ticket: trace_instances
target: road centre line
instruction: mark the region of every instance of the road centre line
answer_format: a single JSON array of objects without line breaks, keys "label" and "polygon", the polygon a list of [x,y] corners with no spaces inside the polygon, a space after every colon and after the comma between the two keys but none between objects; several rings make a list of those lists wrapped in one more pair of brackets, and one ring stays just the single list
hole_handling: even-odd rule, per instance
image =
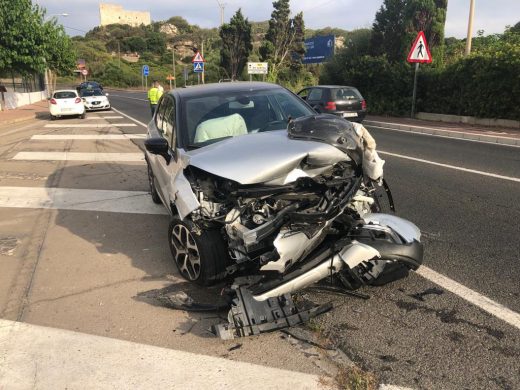
[{"label": "road centre line", "polygon": [[322,384],[323,379],[316,375],[205,355],[100,336],[0,319],[0,354],[2,361],[0,368],[0,388],[34,388],[49,389],[82,388],[86,389],[105,388],[117,389],[134,388],[149,390],[162,388],[181,389],[238,389],[251,390],[259,388],[270,390],[286,388],[308,390],[324,388]]},{"label": "road centre line", "polygon": [[500,179],[505,180],[516,182],[520,182],[520,178],[500,175],[492,173],[460,167],[455,166],[447,164],[440,163],[418,158],[378,150],[379,154],[391,156],[395,157],[424,163],[451,169],[467,172]]},{"label": "road centre line", "polygon": [[111,96],[123,98],[128,99],[141,101],[145,101],[148,102],[148,99],[138,98],[126,96],[118,95],[111,94]]},{"label": "road centre line", "polygon": [[519,314],[481,294],[427,267],[421,266],[416,272],[417,274],[447,290],[476,306],[494,316],[504,321],[518,329],[520,329],[520,314]]},{"label": "road centre line", "polygon": [[70,152],[18,152],[11,160],[30,160],[53,161],[80,161],[103,162],[144,162],[144,153],[92,153]]},{"label": "road centre line", "polygon": [[0,186],[0,207],[42,209],[55,209],[87,211],[145,214],[151,214],[168,215],[167,211],[162,205],[158,205],[153,202],[148,192],[138,191],[89,190],[85,189],[52,188],[40,187],[13,187],[9,186],[3,187]]},{"label": "road centre line", "polygon": [[43,127],[48,128],[96,128],[117,127],[134,127],[137,125],[133,123],[108,123],[106,124],[48,124]]},{"label": "road centre line", "polygon": [[[520,145],[513,145],[489,141],[477,140],[469,138],[449,136],[445,135],[433,134],[426,133],[418,131],[412,131],[392,128],[372,125],[366,125],[367,128],[381,129],[399,132],[418,135],[434,137],[459,140],[479,143],[495,145],[499,146],[520,148]],[[493,137],[498,138],[511,139],[516,140],[514,138],[499,136],[484,135],[480,135],[473,133],[469,133],[457,132],[463,134],[469,134],[477,136]],[[434,128],[433,131],[441,131]],[[441,130],[443,131],[449,131],[447,130]]]},{"label": "road centre line", "polygon": [[72,135],[56,134],[49,135],[33,135],[30,140],[118,140],[141,139],[145,139],[147,134],[102,134],[82,135],[78,135],[70,134]]},{"label": "road centre line", "polygon": [[146,128],[147,128],[147,124],[144,123],[134,118],[129,115],[126,114],[121,111],[118,110],[113,107],[112,106],[112,110],[124,116],[138,124]]},{"label": "road centre line", "polygon": [[109,119],[122,119],[125,117],[121,116],[88,116],[84,119],[90,120],[94,120]]}]

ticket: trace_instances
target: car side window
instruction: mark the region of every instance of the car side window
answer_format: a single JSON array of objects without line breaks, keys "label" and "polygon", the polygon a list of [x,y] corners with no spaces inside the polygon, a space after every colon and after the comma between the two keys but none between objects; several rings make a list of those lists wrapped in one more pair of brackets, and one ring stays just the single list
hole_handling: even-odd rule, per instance
[{"label": "car side window", "polygon": [[175,146],[175,107],[173,99],[171,96],[166,96],[161,100],[156,117],[156,124],[157,128],[162,135],[168,142],[171,147]]},{"label": "car side window", "polygon": [[314,101],[321,100],[323,94],[323,90],[320,88],[314,88],[309,92],[308,99],[306,100]]}]

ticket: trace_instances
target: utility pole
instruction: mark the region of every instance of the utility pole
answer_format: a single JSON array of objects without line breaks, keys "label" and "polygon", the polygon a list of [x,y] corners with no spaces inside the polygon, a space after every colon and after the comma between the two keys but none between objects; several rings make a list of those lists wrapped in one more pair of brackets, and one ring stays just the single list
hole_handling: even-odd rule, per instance
[{"label": "utility pole", "polygon": [[120,42],[119,40],[117,41],[118,45],[118,66],[120,69],[121,61],[120,46]]},{"label": "utility pole", "polygon": [[227,4],[222,2],[218,0],[217,0],[218,6],[219,4],[220,12],[220,25],[221,27],[224,23],[224,9]]},{"label": "utility pole", "polygon": [[[202,80],[202,84],[205,84],[205,64],[203,64],[204,66],[204,68],[201,75]],[[201,45],[201,54],[204,59],[204,40],[202,40]]]},{"label": "utility pole", "polygon": [[468,25],[467,38],[465,51],[465,55],[468,57],[471,51],[472,37],[473,24],[474,14],[474,6],[475,0],[470,0],[470,5],[469,16]]},{"label": "utility pole", "polygon": [[[176,88],[176,72],[175,55],[175,47],[176,46],[172,45],[172,60],[173,70],[174,84],[174,88]],[[171,84],[171,81],[170,82]]]}]

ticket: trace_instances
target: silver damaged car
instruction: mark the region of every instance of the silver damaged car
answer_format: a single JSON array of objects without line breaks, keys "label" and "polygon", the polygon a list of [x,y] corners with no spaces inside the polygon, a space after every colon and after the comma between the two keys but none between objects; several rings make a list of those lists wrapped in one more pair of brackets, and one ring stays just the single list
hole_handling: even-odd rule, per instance
[{"label": "silver damaged car", "polygon": [[423,255],[419,229],[412,223],[396,216],[390,191],[383,177],[383,162],[377,154],[375,141],[364,127],[329,114],[318,114],[301,99],[286,89],[274,84],[245,82],[207,85],[173,90],[163,96],[149,127],[145,143],[150,191],[154,202],[164,204],[171,216],[168,234],[172,257],[181,275],[191,282],[205,286],[221,282],[230,283],[228,323],[215,326],[215,332],[224,339],[261,333],[300,323],[331,308],[327,305],[301,309],[292,301],[291,294],[317,283],[332,289],[352,292],[363,285],[380,285],[405,276],[420,266]]}]

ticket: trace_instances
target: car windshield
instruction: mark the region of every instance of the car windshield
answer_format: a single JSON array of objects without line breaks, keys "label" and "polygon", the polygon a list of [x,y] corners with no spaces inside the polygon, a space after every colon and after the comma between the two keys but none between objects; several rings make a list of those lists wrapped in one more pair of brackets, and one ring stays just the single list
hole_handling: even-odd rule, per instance
[{"label": "car windshield", "polygon": [[105,96],[105,95],[101,90],[97,89],[84,89],[82,90],[81,90],[80,94],[82,97],[95,96]]},{"label": "car windshield", "polygon": [[62,92],[58,92],[54,93],[53,97],[56,99],[65,99],[76,98],[77,96],[75,92],[71,91],[60,91]]},{"label": "car windshield", "polygon": [[183,116],[180,127],[184,133],[184,139],[190,147],[199,147],[231,137],[253,133],[286,129],[288,120],[316,113],[297,97],[285,90],[278,88],[269,90],[251,91],[247,90],[216,93],[187,98],[183,100],[182,105]]}]

